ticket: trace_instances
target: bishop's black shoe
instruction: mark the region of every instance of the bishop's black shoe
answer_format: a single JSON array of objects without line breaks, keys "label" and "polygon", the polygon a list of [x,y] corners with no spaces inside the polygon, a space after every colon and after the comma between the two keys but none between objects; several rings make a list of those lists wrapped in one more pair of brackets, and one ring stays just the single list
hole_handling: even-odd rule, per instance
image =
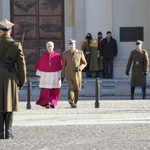
[{"label": "bishop's black shoe", "polygon": [[47,108],[45,109],[47,109],[51,108],[50,107],[49,103],[48,105],[47,103],[45,107]]},{"label": "bishop's black shoe", "polygon": [[50,107],[54,109],[56,107],[54,105],[50,105]]}]

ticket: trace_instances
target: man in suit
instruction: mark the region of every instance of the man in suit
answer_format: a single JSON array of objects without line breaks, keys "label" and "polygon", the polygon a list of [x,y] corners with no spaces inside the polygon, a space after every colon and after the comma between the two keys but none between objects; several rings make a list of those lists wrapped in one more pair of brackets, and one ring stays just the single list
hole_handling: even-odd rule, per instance
[{"label": "man in suit", "polygon": [[18,109],[18,92],[26,81],[26,69],[25,60],[21,44],[18,42],[14,41],[14,40],[11,36],[11,28],[14,24],[9,21],[5,19],[6,20],[1,21],[0,24],[0,92],[0,139],[8,139],[13,138],[12,130],[13,116],[13,111],[17,111]]},{"label": "man in suit", "polygon": [[100,52],[101,50],[100,54],[102,59],[103,57],[104,65],[104,74],[105,74],[104,78],[113,78],[113,63],[114,57],[117,57],[117,54],[118,52],[116,40],[112,37],[112,35],[110,31],[107,31],[106,36],[107,37],[103,39],[101,43],[101,47]]},{"label": "man in suit", "polygon": [[63,54],[63,55],[62,74],[61,72],[62,81],[63,81],[65,76],[68,86],[68,100],[72,108],[76,108],[76,105],[78,101],[79,90],[81,89],[82,79],[82,71],[85,67],[87,64],[85,57],[82,50],[80,50],[76,49],[76,41],[74,39],[70,39],[68,42],[69,46],[69,50],[64,51]]}]

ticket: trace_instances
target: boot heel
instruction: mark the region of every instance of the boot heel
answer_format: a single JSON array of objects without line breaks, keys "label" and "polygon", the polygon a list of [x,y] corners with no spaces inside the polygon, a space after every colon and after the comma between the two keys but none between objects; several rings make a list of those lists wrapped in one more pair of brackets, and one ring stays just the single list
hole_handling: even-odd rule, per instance
[{"label": "boot heel", "polygon": [[4,139],[4,134],[2,134],[4,133],[0,134],[0,139]]}]

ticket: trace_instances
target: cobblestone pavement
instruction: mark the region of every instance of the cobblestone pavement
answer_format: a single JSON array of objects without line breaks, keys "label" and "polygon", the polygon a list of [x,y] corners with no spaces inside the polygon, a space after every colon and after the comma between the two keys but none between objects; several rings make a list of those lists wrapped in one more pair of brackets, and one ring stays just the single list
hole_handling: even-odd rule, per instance
[{"label": "cobblestone pavement", "polygon": [[19,105],[19,111],[15,113],[20,114],[50,114],[48,113],[55,114],[71,114],[69,113],[76,114],[91,114],[110,113],[117,113],[121,111],[122,112],[149,112],[150,110],[150,100],[103,100],[99,101],[99,108],[95,108],[95,100],[79,100],[78,104],[76,109],[71,109],[69,104],[68,101],[64,100],[60,100],[58,103],[58,104],[55,109],[50,109],[50,111],[47,110],[49,109],[46,109],[40,106],[36,105],[35,106],[35,101],[32,101],[31,104],[31,109],[26,109],[27,107],[27,102],[20,102]]},{"label": "cobblestone pavement", "polygon": [[15,138],[12,140],[0,140],[0,150],[149,150],[150,148],[150,131],[149,124],[122,124],[116,125],[112,124],[110,125],[85,125],[79,126],[81,125],[75,126],[52,126],[30,127],[14,127],[14,134]]},{"label": "cobblestone pavement", "polygon": [[14,113],[14,124],[13,129],[14,139],[10,140],[0,140],[0,150],[150,150],[150,122],[148,119],[147,123],[136,123],[134,122],[126,124],[124,123],[116,124],[112,123],[108,124],[89,124],[87,123],[83,125],[66,125],[58,124],[60,125],[24,126],[15,126],[15,120],[20,117],[26,115],[28,116],[53,115],[53,116],[62,115],[66,116],[70,114],[78,116],[79,115],[85,115],[85,121],[88,115],[88,114],[93,116],[102,115],[105,120],[105,115],[115,116],[116,114],[120,114],[122,113],[127,115],[138,115],[136,114],[146,115],[150,116],[150,100],[136,100],[132,101],[130,100],[120,101],[116,100],[100,101],[100,108],[95,108],[95,103],[94,99],[89,101],[79,101],[77,109],[71,109],[67,101],[60,101],[58,105],[55,109],[46,109],[42,107],[35,105],[35,101],[31,103],[31,109],[26,109],[26,102],[19,102],[20,111]]}]

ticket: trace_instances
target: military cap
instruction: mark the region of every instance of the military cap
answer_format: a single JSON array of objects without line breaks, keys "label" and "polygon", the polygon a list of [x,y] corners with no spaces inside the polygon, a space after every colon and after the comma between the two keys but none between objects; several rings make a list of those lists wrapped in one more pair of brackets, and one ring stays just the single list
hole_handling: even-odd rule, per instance
[{"label": "military cap", "polygon": [[71,44],[75,44],[76,42],[76,40],[72,39],[71,39],[66,43]]},{"label": "military cap", "polygon": [[137,45],[143,44],[143,41],[139,40],[137,40],[136,42],[136,46]]},{"label": "military cap", "polygon": [[102,32],[100,31],[96,34],[98,35],[102,35]]},{"label": "military cap", "polygon": [[6,19],[2,21],[0,21],[0,29],[4,31],[7,31],[11,29],[11,28],[14,24]]}]

